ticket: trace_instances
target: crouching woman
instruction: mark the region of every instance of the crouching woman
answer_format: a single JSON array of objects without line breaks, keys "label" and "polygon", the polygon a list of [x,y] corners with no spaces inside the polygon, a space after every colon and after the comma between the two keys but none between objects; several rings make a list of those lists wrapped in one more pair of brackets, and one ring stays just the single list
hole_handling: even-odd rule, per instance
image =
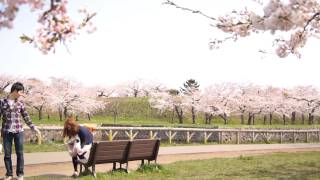
[{"label": "crouching woman", "polygon": [[90,152],[90,150],[93,142],[93,136],[89,129],[83,126],[81,126],[77,123],[73,117],[70,117],[66,119],[64,126],[63,133],[63,138],[67,137],[69,138],[68,143],[68,149],[70,156],[71,154],[74,170],[73,176],[75,177],[79,175],[78,170],[77,172],[78,166],[78,159],[82,159],[86,158],[85,155],[89,156]]}]

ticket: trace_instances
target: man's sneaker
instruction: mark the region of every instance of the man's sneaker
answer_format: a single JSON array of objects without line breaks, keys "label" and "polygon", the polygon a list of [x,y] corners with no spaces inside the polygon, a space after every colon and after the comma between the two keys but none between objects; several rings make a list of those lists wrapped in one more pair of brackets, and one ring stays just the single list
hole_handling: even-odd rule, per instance
[{"label": "man's sneaker", "polygon": [[75,171],[72,176],[73,177],[78,177],[79,173],[76,171]]},{"label": "man's sneaker", "polygon": [[25,178],[23,176],[19,176],[18,175],[17,180],[23,180]]},{"label": "man's sneaker", "polygon": [[12,176],[6,176],[5,175],[4,180],[12,180]]}]

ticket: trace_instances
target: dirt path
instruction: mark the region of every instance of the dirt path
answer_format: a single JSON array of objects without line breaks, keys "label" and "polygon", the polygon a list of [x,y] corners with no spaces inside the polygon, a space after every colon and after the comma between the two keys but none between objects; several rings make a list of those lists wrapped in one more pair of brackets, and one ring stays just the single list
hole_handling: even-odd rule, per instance
[{"label": "dirt path", "polygon": [[[320,148],[301,148],[297,149],[289,149],[257,150],[245,151],[221,152],[209,153],[187,154],[161,155],[158,156],[158,164],[165,164],[172,163],[177,161],[194,160],[206,159],[215,158],[221,158],[238,157],[241,155],[248,156],[265,154],[277,152],[297,152],[316,151],[320,152]],[[39,176],[50,177],[56,179],[66,178],[70,177],[73,171],[72,164],[71,162],[67,162],[63,163],[52,163],[48,164],[26,165],[25,168],[25,177]],[[103,164],[96,167],[97,172],[105,172],[110,171],[112,167],[111,164]],[[129,163],[129,170],[135,170],[138,166],[140,162],[137,161]],[[5,168],[1,166],[0,171],[0,175],[4,176],[5,172]]]}]

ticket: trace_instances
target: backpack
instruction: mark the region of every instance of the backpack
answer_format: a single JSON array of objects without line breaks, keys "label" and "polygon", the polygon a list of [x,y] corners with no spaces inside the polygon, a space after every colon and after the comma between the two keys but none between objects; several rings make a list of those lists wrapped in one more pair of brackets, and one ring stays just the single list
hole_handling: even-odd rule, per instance
[{"label": "backpack", "polygon": [[96,131],[97,127],[96,126],[98,125],[94,124],[84,123],[86,124],[82,124],[82,126],[86,127],[89,131],[89,132],[94,133],[92,132]]}]

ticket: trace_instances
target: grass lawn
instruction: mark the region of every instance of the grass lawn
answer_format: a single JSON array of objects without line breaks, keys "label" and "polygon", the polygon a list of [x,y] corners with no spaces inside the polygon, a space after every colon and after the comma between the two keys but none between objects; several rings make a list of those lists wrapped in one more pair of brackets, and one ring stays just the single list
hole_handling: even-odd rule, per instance
[{"label": "grass lawn", "polygon": [[[198,127],[211,128],[215,128],[219,127],[220,128],[267,128],[286,129],[290,129],[294,128],[297,129],[320,128],[320,124],[315,124],[311,125],[307,124],[294,124],[296,125],[289,124],[283,125],[282,122],[276,121],[271,125],[265,125],[259,121],[256,122],[256,125],[249,125],[243,124],[243,125],[239,123],[239,119],[234,119],[225,125],[221,119],[214,120],[212,124],[208,125],[209,124],[204,124],[202,119],[198,119],[196,124],[192,124],[190,119],[185,120],[184,124],[180,124],[176,121],[172,122],[167,119],[156,119],[148,118],[140,117],[142,118],[136,117],[119,117],[116,121],[111,117],[94,116],[90,121],[86,119],[80,119],[78,123],[91,123],[99,125],[104,124],[109,124],[132,125],[136,126],[145,125],[159,126],[172,127]],[[64,121],[59,121],[57,117],[53,117],[50,119],[39,120],[33,116],[33,123],[37,125],[58,125],[63,126]]]},{"label": "grass lawn", "polygon": [[[24,146],[24,151],[25,153],[40,152],[54,152],[63,151],[67,151],[67,146],[61,142],[45,142],[40,145],[29,143],[25,143]],[[12,153],[15,153],[14,147],[13,145],[13,149]]]},{"label": "grass lawn", "polygon": [[[189,180],[198,179],[225,179],[230,180],[237,179],[288,179],[305,180],[303,179],[313,180],[320,179],[320,157],[319,152],[302,152],[298,153],[277,153],[266,155],[241,157],[235,158],[217,158],[206,160],[182,161],[160,166],[159,168],[151,167],[145,167],[144,169],[131,172],[129,174],[121,173],[97,173],[97,179],[115,179],[120,180],[150,179],[154,180],[159,179]],[[95,179],[91,176],[78,177],[77,179]],[[49,178],[31,178],[34,179],[51,179]]]}]

